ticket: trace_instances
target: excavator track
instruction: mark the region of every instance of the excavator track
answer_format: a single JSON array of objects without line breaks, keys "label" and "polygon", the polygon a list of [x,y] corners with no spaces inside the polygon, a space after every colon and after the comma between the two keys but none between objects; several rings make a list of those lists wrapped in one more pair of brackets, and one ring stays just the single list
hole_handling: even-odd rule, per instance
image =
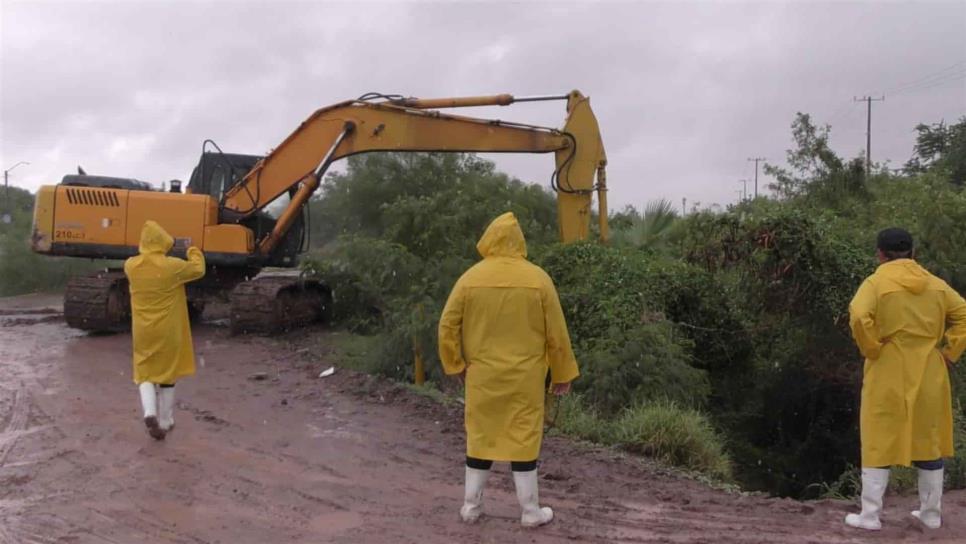
[{"label": "excavator track", "polygon": [[318,281],[302,279],[296,276],[271,276],[257,278],[240,284],[234,288],[230,296],[230,326],[232,334],[242,334],[246,333],[269,334],[296,328],[315,322],[325,320],[331,308],[331,298],[328,289]]},{"label": "excavator track", "polygon": [[122,270],[108,270],[87,275],[70,278],[66,288],[64,303],[64,317],[69,327],[92,332],[117,332],[130,329],[131,316],[128,283]]}]

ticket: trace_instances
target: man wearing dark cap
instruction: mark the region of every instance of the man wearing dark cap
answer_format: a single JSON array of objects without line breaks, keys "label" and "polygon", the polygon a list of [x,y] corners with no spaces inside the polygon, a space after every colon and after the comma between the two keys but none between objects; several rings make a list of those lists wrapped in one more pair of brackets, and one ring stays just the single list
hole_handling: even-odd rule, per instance
[{"label": "man wearing dark cap", "polygon": [[877,243],[879,267],[860,287],[849,307],[852,334],[865,360],[860,415],[862,477],[861,514],[848,514],[844,522],[853,527],[871,530],[881,529],[882,500],[888,484],[890,465],[917,466],[920,509],[911,513],[926,527],[934,529],[941,527],[941,499],[943,487],[943,458],[953,456],[951,391],[948,369],[966,350],[966,301],[943,281],[919,266],[914,259],[913,239],[906,230],[891,228],[879,233]]}]

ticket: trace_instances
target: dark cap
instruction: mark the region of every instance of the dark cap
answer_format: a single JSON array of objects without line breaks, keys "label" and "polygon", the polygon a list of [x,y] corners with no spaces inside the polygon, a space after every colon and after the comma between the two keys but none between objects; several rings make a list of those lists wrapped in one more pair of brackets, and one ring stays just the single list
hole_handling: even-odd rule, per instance
[{"label": "dark cap", "polygon": [[913,238],[909,232],[900,228],[888,228],[878,233],[877,240],[877,248],[882,251],[899,252],[905,252],[913,250]]}]

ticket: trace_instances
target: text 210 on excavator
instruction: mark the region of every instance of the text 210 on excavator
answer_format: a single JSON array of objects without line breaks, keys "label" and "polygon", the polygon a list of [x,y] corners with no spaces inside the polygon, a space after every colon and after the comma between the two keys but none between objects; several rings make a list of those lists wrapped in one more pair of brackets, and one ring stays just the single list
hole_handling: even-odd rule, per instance
[{"label": "text 210 on excavator", "polygon": [[[598,126],[587,97],[574,90],[567,95],[523,97],[507,95],[437,99],[419,99],[373,93],[317,110],[266,157],[230,154],[205,147],[184,193],[152,190],[149,184],[132,179],[87,175],[67,175],[58,186],[41,186],[36,197],[32,242],[33,251],[46,255],[118,260],[136,255],[141,228],[147,219],[158,222],[176,239],[173,255],[182,255],[191,244],[203,250],[209,270],[204,279],[189,285],[188,296],[192,309],[202,308],[206,298],[228,294],[231,307],[231,327],[234,332],[279,330],[322,317],[331,295],[322,282],[285,275],[257,275],[265,267],[295,267],[303,244],[305,207],[332,161],[354,154],[375,151],[400,151],[554,153],[556,165],[551,180],[558,197],[559,234],[564,243],[588,238],[593,193],[598,193],[600,236],[607,239],[605,170],[606,158]],[[121,269],[72,278],[65,293],[65,319],[71,327],[94,331],[117,330],[129,326],[130,313],[127,282]],[[444,114],[438,109],[498,105],[547,100],[567,100],[567,119],[562,129]],[[291,199],[276,220],[266,213],[266,207],[287,194]]]}]

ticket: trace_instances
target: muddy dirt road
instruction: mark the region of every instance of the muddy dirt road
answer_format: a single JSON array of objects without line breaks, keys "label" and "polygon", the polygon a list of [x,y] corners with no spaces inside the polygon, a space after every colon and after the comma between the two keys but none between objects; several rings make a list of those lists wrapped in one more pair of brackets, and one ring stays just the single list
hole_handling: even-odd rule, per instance
[{"label": "muddy dirt road", "polygon": [[140,421],[136,389],[130,381],[129,336],[87,336],[68,329],[56,313],[57,299],[32,297],[0,300],[0,544],[67,543],[407,543],[694,542],[725,543],[966,542],[966,494],[959,492],[946,496],[946,527],[925,534],[908,515],[914,498],[890,498],[883,532],[871,536],[843,528],[841,519],[852,505],[838,502],[803,503],[724,493],[670,474],[646,462],[550,437],[545,444],[541,494],[559,518],[541,530],[521,530],[510,478],[505,466],[492,476],[485,497],[485,517],[478,525],[466,526],[457,521],[462,491],[463,442],[459,407],[445,407],[396,386],[343,370],[324,380],[317,375],[331,364],[300,349],[298,334],[280,341],[230,338],[223,327],[197,327],[194,340],[201,364],[198,375],[179,384],[175,431],[162,443],[149,439]]}]

